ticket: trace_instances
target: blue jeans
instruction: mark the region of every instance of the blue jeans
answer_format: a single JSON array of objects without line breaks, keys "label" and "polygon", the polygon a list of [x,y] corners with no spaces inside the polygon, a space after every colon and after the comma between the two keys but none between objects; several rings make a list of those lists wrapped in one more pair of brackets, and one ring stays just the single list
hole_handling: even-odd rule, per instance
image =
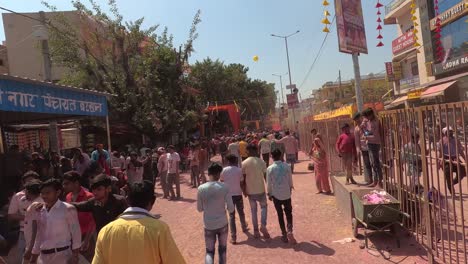
[{"label": "blue jeans", "polygon": [[[233,203],[237,210],[237,212],[239,216],[242,228],[244,231],[247,227],[247,224],[245,219],[244,208],[243,199],[242,195],[234,195],[236,196],[232,196]],[[230,218],[229,222],[231,234],[231,238],[236,239],[236,233],[237,231],[235,217],[235,211],[233,211],[233,212],[229,214]]]},{"label": "blue jeans", "polygon": [[364,172],[365,182],[368,183],[372,182],[372,168],[370,160],[369,151],[361,151],[362,156],[363,158]]},{"label": "blue jeans", "polygon": [[215,249],[216,239],[218,242],[219,264],[225,264],[226,262],[227,241],[228,233],[228,225],[221,228],[212,230],[205,229],[205,237],[206,251],[205,264],[214,264]]},{"label": "blue jeans", "polygon": [[254,227],[254,232],[258,232],[259,230],[258,226],[257,205],[257,201],[260,205],[261,209],[261,225],[262,227],[266,227],[267,223],[267,203],[266,196],[265,192],[260,194],[256,194],[248,195],[249,199],[249,203],[251,208],[252,219],[253,229]]},{"label": "blue jeans", "polygon": [[289,163],[291,167],[291,172],[294,172],[294,165],[296,161],[296,154],[286,154],[286,159],[287,163]]},{"label": "blue jeans", "polygon": [[378,182],[382,181],[383,177],[382,176],[382,171],[380,159],[380,144],[374,144],[368,143],[369,155],[374,175],[373,176],[374,182]]}]

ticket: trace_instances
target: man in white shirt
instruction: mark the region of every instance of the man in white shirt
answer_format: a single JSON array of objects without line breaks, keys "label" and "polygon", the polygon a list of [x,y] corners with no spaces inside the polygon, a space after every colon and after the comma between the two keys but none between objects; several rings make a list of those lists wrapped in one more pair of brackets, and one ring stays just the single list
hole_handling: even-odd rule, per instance
[{"label": "man in white shirt", "polygon": [[164,147],[159,147],[158,150],[160,156],[159,157],[157,165],[157,170],[158,168],[160,182],[163,193],[163,199],[167,199],[169,196],[169,192],[167,186],[167,155],[166,151]]},{"label": "man in white shirt", "polygon": [[[228,195],[232,197],[233,204],[237,208],[237,212],[239,216],[243,232],[248,231],[248,225],[245,219],[243,199],[242,195],[241,182],[243,179],[242,170],[238,166],[238,158],[231,154],[226,156],[229,165],[222,170],[221,174],[220,181],[223,182],[229,191]],[[236,233],[235,210],[230,215],[230,219],[231,243],[236,244],[237,237]]]},{"label": "man in white shirt", "polygon": [[[21,263],[25,250],[25,246],[24,227],[24,220],[26,211],[29,206],[32,202],[26,196],[26,191],[22,190],[14,195],[11,199],[8,210],[8,219],[11,221],[19,221],[20,229],[19,237],[17,242],[15,246],[10,250],[8,257],[8,263]],[[23,186],[34,180],[39,179],[39,174],[33,171],[27,171],[22,177]]]},{"label": "man in white shirt", "polygon": [[270,155],[271,149],[271,141],[267,138],[267,134],[266,133],[262,136],[264,137],[259,141],[260,154],[261,152],[262,158],[265,162],[267,167],[269,166]]},{"label": "man in white shirt", "polygon": [[[179,164],[181,160],[179,154],[175,151],[175,147],[171,145],[169,145],[167,149],[168,149],[167,160],[167,187],[169,191],[171,196],[169,200],[173,200],[177,199],[177,200],[181,198],[180,189],[180,183]],[[173,185],[175,184],[176,188],[176,193],[174,193]]]},{"label": "man in white shirt", "polygon": [[[233,138],[233,142],[228,145],[228,154],[231,154],[237,157],[239,161],[240,162],[240,156],[239,139],[237,138]],[[240,164],[239,162],[239,166]]]},{"label": "man in white shirt", "polygon": [[290,131],[286,131],[285,134],[286,136],[279,140],[276,140],[277,143],[283,143],[285,147],[286,159],[287,163],[289,163],[291,167],[291,172],[294,173],[294,165],[296,161],[296,154],[298,151],[298,142],[296,138],[294,136],[290,135]]},{"label": "man in white shirt", "polygon": [[76,208],[69,204],[63,202],[59,200],[61,193],[61,182],[56,179],[49,179],[41,185],[41,196],[44,201],[45,206],[41,208],[38,224],[38,233],[32,251],[31,264],[37,263],[44,264],[77,264],[79,259],[79,252],[81,245],[81,232]]},{"label": "man in white shirt", "polygon": [[[35,238],[37,233],[37,225],[38,215],[39,215],[38,211],[33,208],[30,205],[25,212],[24,225],[23,234],[24,232],[25,246],[25,251],[23,259],[23,264],[28,264],[30,260],[32,252],[32,248],[34,245]],[[25,184],[25,191],[26,195],[25,198],[31,203],[40,202],[44,202],[40,196],[40,192],[41,182],[35,179]]]},{"label": "man in white shirt", "polygon": [[[289,241],[292,245],[297,243],[293,235],[293,218],[292,213],[291,192],[294,187],[293,186],[292,174],[289,165],[281,161],[282,152],[277,149],[272,152],[272,156],[275,162],[267,168],[267,191],[269,199],[273,201],[278,217],[279,223],[282,233],[282,241],[286,243]],[[286,231],[283,213],[286,215],[287,223],[287,229]]]}]

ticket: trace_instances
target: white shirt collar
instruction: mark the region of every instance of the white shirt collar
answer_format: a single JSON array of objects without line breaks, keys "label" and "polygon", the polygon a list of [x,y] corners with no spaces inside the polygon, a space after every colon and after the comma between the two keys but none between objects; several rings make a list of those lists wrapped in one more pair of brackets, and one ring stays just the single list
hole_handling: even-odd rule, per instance
[{"label": "white shirt collar", "polygon": [[145,209],[138,207],[128,207],[124,212],[124,213],[127,212],[138,212],[150,214],[150,212]]}]

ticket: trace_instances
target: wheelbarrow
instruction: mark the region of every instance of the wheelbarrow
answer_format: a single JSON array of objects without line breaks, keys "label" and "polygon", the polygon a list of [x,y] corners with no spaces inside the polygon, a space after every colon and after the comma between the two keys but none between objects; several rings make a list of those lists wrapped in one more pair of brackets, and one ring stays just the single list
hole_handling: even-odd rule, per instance
[{"label": "wheelbarrow", "polygon": [[[400,240],[396,234],[396,230],[397,225],[402,226],[401,222],[403,217],[409,217],[409,215],[400,211],[400,202],[387,193],[387,198],[391,201],[380,204],[370,204],[361,197],[371,192],[368,190],[354,190],[352,193],[352,203],[353,209],[352,228],[354,237],[358,237],[358,227],[364,227],[365,247],[368,248],[368,238],[372,233],[381,232],[387,234],[395,238],[396,240],[397,247],[400,248]],[[367,232],[372,231],[374,232]]]}]

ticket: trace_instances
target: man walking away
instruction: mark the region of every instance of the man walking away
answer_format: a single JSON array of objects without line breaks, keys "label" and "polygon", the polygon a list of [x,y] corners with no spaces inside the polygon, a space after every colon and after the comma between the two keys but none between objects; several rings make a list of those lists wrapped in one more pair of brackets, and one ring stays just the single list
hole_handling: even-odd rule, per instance
[{"label": "man walking away", "polygon": [[[269,239],[270,237],[267,228],[267,205],[264,179],[265,181],[266,166],[265,162],[261,159],[257,157],[257,146],[250,144],[248,147],[249,158],[242,162],[242,171],[244,178],[245,184],[243,184],[244,188],[243,193],[249,197],[249,203],[251,208],[252,220],[254,231],[254,237],[259,239],[261,231],[265,239]],[[261,229],[258,228],[257,201],[260,205],[261,209]]]},{"label": "man walking away", "polygon": [[[39,214],[37,210],[31,209],[30,205],[25,212],[24,225],[25,253],[23,257],[23,264],[27,264],[31,262],[30,261],[32,254],[32,249],[34,245],[37,234],[37,223]],[[40,189],[42,183],[38,180],[32,180],[25,185],[26,200],[33,202],[42,202],[42,198],[40,196]]]},{"label": "man walking away", "polygon": [[[180,189],[180,182],[179,165],[181,160],[179,154],[175,151],[175,147],[171,145],[169,146],[168,147],[168,152],[167,161],[168,173],[167,180],[168,186],[167,186],[171,195],[170,200],[180,199],[181,198]],[[174,193],[173,185],[175,184],[176,188],[176,193]]]},{"label": "man walking away", "polygon": [[298,143],[295,137],[291,135],[290,136],[290,131],[286,131],[285,133],[285,137],[279,140],[276,141],[279,143],[284,143],[286,158],[287,163],[289,163],[291,167],[291,172],[294,173],[294,164],[296,161],[296,152],[298,152]]},{"label": "man walking away", "polygon": [[247,148],[248,144],[245,140],[245,137],[242,137],[239,142],[239,151],[242,161],[246,160],[249,157]]},{"label": "man walking away", "polygon": [[271,141],[267,139],[267,134],[265,133],[259,143],[260,150],[262,157],[265,162],[267,167],[269,166],[270,155],[271,149]]},{"label": "man walking away", "polygon": [[194,145],[196,146],[192,146],[192,150],[190,151],[189,158],[190,162],[191,180],[192,186],[193,188],[197,188],[200,184],[200,169],[199,150],[199,145]]},{"label": "man walking away", "polygon": [[[461,163],[460,157],[466,161],[466,156],[462,145],[460,141],[455,138],[453,128],[451,127],[444,127],[442,130],[443,138],[437,143],[437,147],[439,151],[439,160],[438,167],[443,169],[447,187],[451,195],[454,191],[454,185],[458,184],[466,175],[466,167],[462,166]],[[453,173],[457,174],[454,180],[453,178]],[[461,164],[457,170],[457,163]]]},{"label": "man walking away", "polygon": [[353,178],[353,162],[356,163],[357,159],[355,143],[353,135],[350,132],[350,128],[349,124],[345,124],[341,129],[342,133],[337,139],[335,147],[337,152],[339,156],[342,160],[344,167],[346,170],[346,185],[353,184],[357,184]]},{"label": "man walking away", "polygon": [[129,263],[148,264],[185,264],[185,261],[173,239],[168,225],[157,219],[149,212],[152,208],[156,200],[153,184],[147,180],[143,182],[130,185],[128,197],[130,207],[123,212],[117,219],[106,226],[99,232],[93,264],[125,264]]},{"label": "man walking away", "polygon": [[38,224],[38,231],[32,252],[31,263],[50,264],[77,264],[79,259],[79,251],[81,247],[81,233],[76,209],[71,205],[58,200],[62,193],[61,188],[61,182],[56,179],[49,179],[41,185],[41,196],[45,204],[40,210],[40,214]]},{"label": "man walking away", "polygon": [[238,138],[233,138],[232,143],[231,142],[228,146],[228,153],[233,155],[237,157],[239,161],[239,168],[242,160],[241,159],[240,153],[239,142]]},{"label": "man walking away", "polygon": [[169,196],[169,192],[167,184],[167,154],[165,148],[161,147],[157,149],[160,155],[160,156],[158,160],[158,165],[157,165],[159,173],[160,182],[163,193],[163,199],[167,199]]},{"label": "man walking away", "polygon": [[205,237],[206,251],[205,264],[213,264],[214,261],[216,237],[218,240],[219,264],[226,264],[227,237],[228,235],[228,223],[226,215],[226,207],[230,214],[234,212],[234,205],[228,189],[224,184],[219,182],[220,174],[223,169],[219,164],[213,163],[208,169],[209,181],[198,188],[197,205],[198,212],[203,212],[204,225],[205,229]]},{"label": "man walking away", "polygon": [[355,144],[358,152],[357,155],[360,153],[363,159],[365,184],[368,185],[372,183],[372,168],[370,160],[368,148],[366,139],[363,131],[360,126],[362,122],[362,116],[359,112],[354,115],[353,119],[355,123],[354,134]]},{"label": "man walking away", "polygon": [[219,150],[222,160],[222,164],[225,165],[226,163],[226,157],[228,153],[228,149],[227,140],[225,137],[222,137],[219,144]]},{"label": "man walking away", "polygon": [[[237,209],[237,212],[239,216],[243,232],[245,232],[249,229],[245,219],[243,199],[242,195],[241,182],[243,179],[242,170],[238,166],[238,159],[236,156],[229,154],[226,158],[228,162],[228,166],[223,169],[220,180],[224,182],[229,191],[229,195],[232,199],[234,205]],[[236,244],[237,240],[236,229],[235,214],[234,210],[230,215],[231,244]]]},{"label": "man walking away", "polygon": [[[279,150],[275,150],[272,155],[274,162],[267,170],[267,190],[269,199],[273,201],[278,217],[279,223],[282,233],[282,241],[286,243],[289,242],[294,245],[296,241],[293,235],[293,218],[292,213],[291,192],[294,187],[293,186],[292,174],[289,166],[285,163],[281,161],[281,153]],[[287,229],[286,231],[283,213],[286,215],[287,225]]]}]

